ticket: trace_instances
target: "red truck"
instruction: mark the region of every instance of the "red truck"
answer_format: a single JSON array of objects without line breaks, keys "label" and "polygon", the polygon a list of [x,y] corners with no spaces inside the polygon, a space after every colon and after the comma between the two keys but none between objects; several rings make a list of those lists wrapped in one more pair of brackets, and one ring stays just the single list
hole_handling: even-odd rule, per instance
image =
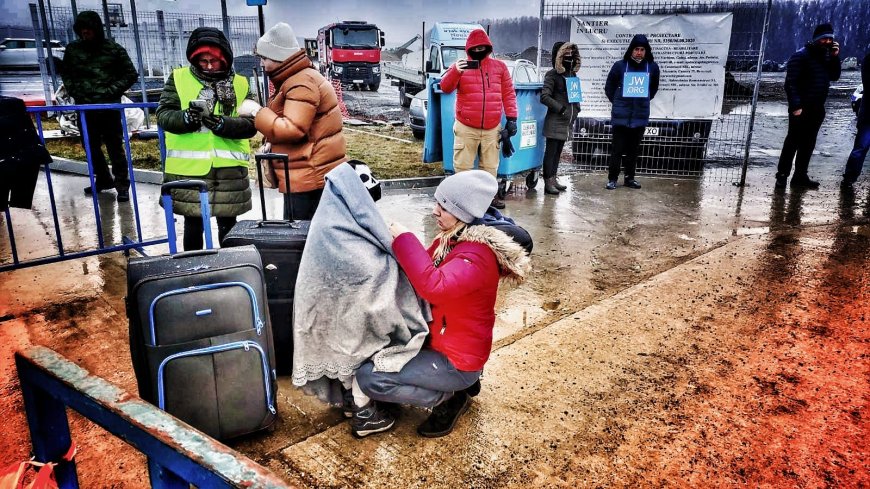
[{"label": "red truck", "polygon": [[376,25],[361,21],[344,21],[324,26],[318,30],[317,43],[318,58],[320,72],[329,79],[338,80],[344,85],[354,85],[360,88],[366,87],[372,91],[378,91],[381,79],[381,49],[384,44],[384,34]]}]

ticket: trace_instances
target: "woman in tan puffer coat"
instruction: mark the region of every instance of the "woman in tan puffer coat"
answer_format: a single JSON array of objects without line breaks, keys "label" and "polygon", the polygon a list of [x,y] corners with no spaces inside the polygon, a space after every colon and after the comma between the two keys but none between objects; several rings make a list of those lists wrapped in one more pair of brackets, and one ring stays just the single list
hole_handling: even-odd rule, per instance
[{"label": "woman in tan puffer coat", "polygon": [[284,23],[278,23],[257,41],[256,54],[262,59],[265,70],[276,89],[267,106],[253,111],[256,127],[271,146],[270,152],[288,154],[290,173],[290,190],[285,188],[283,162],[273,162],[280,190],[284,195],[284,218],[311,220],[318,205],[325,182],[324,175],[346,159],[346,142],[342,132],[342,118],[336,93],[331,84],[315,69],[304,51],[299,46],[291,27]]}]

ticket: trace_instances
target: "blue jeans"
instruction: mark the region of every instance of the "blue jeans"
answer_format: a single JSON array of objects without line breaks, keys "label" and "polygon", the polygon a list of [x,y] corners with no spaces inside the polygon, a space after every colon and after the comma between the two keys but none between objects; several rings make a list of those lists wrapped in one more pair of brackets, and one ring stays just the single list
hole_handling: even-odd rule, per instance
[{"label": "blue jeans", "polygon": [[482,371],[458,371],[443,354],[425,347],[398,372],[373,372],[374,364],[370,361],[363,364],[356,373],[356,379],[361,389],[366,395],[375,400],[431,408],[452,397],[454,392],[467,388],[479,379]]},{"label": "blue jeans", "polygon": [[870,123],[859,125],[855,140],[854,147],[847,161],[844,176],[844,181],[854,183],[860,175],[867,154],[870,149]]}]

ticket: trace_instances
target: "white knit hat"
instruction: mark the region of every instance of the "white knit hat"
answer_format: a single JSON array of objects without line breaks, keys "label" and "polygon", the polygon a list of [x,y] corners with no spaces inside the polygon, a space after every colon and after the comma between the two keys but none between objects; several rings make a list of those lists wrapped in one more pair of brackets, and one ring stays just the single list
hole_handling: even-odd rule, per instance
[{"label": "white knit hat", "polygon": [[280,22],[268,30],[263,36],[259,38],[256,44],[256,55],[276,61],[280,62],[285,60],[297,52],[301,49],[292,28],[286,23]]},{"label": "white knit hat", "polygon": [[437,187],[434,195],[436,200],[442,208],[464,223],[471,223],[475,219],[483,216],[490,205],[498,189],[498,183],[495,177],[485,170],[469,170],[446,177]]}]

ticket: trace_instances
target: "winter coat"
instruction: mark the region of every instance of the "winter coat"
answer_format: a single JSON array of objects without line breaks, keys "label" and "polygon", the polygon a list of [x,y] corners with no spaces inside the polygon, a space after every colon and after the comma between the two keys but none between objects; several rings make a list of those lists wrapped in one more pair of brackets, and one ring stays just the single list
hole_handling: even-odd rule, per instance
[{"label": "winter coat", "polygon": [[[634,36],[622,60],[617,61],[612,67],[607,77],[605,88],[605,93],[612,104],[611,123],[615,126],[624,126],[633,128],[644,127],[648,124],[650,112],[650,102],[655,96],[659,87],[660,71],[654,59],[649,42],[645,36],[640,34]],[[624,74],[627,72],[649,72],[650,81],[649,86],[649,98],[626,98],[622,96]],[[646,47],[645,59],[640,63],[636,63],[631,57],[633,49],[640,46]]]},{"label": "winter coat", "polygon": [[[489,54],[480,61],[480,69],[467,69],[461,74],[453,64],[445,73],[441,82],[441,88],[446,93],[451,93],[458,88],[456,103],[456,120],[469,127],[484,129],[491,129],[500,125],[503,112],[506,117],[516,119],[518,115],[516,95],[508,68],[502,61],[494,59]],[[486,46],[491,54],[492,44],[485,31],[478,29],[471,32],[466,42],[466,53],[476,46]]]},{"label": "winter coat", "polygon": [[[566,82],[566,77],[577,76],[580,66],[580,53],[575,43],[561,43],[554,44],[553,68],[545,74],[540,100],[548,108],[544,123],[543,134],[547,138],[565,141],[570,138],[571,125],[576,118],[580,111],[580,103],[569,103]],[[567,73],[562,61],[566,53],[572,53],[576,60],[571,73]]]},{"label": "winter coat", "polygon": [[75,33],[80,36],[82,28],[90,28],[96,35],[96,39],[89,41],[78,39],[70,43],[65,50],[61,73],[65,88],[77,104],[120,103],[121,97],[137,80],[138,74],[126,50],[120,45],[104,37],[104,30],[102,21],[97,13],[92,11],[84,11],[78,14],[74,26]]},{"label": "winter coat", "polygon": [[862,61],[862,82],[865,92],[865,93],[862,99],[858,115],[858,126],[862,126],[870,124],[870,102],[868,102],[868,97],[867,92],[870,87],[870,53],[868,53]]},{"label": "winter coat", "polygon": [[839,57],[831,56],[827,49],[813,43],[809,43],[790,57],[787,63],[785,85],[785,89],[788,101],[788,109],[790,113],[799,109],[808,108],[816,110],[823,110],[828,94],[831,81],[839,80],[841,72],[841,62]]},{"label": "winter coat", "polygon": [[26,111],[25,104],[21,99],[0,96],[0,211],[6,210],[8,206],[30,209],[39,172],[42,166],[52,161],[51,157],[39,138],[30,115]]},{"label": "winter coat", "polygon": [[[252,209],[250,183],[248,167],[236,166],[237,167],[213,168],[204,176],[195,176],[196,179],[205,181],[209,190],[210,211],[212,216],[221,217],[234,217]],[[164,85],[156,112],[159,126],[164,130],[176,134],[188,134],[199,130],[187,128],[183,120],[183,110],[175,84],[173,72]],[[230,46],[221,32],[216,29],[196,29],[190,38],[187,50],[188,54],[203,44],[217,45],[222,51],[229,66],[232,66],[233,54]],[[229,139],[249,139],[257,133],[253,122],[250,118],[224,116],[224,124],[220,131],[213,131],[215,135]],[[198,190],[177,189],[172,191],[174,213],[184,216],[201,216]],[[191,178],[191,176],[168,173],[164,173],[164,182]],[[246,98],[253,98],[249,92]]]},{"label": "winter coat", "polygon": [[327,402],[340,403],[342,398],[331,398],[329,385],[333,379],[349,384],[357,368],[364,362],[372,360],[376,371],[397,372],[421,350],[428,334],[428,311],[394,257],[391,247],[393,239],[377,207],[354,169],[348,164],[341,164],[326,175],[326,183],[316,215],[311,223],[295,283],[295,296],[293,300],[293,362],[292,383]]},{"label": "winter coat", "polygon": [[[272,145],[271,152],[288,154],[290,173],[291,192],[307,192],[323,188],[325,184],[324,175],[346,160],[346,142],[342,132],[342,116],[334,88],[314,67],[302,49],[288,58],[270,74],[271,81],[278,88],[266,107],[259,111],[255,119],[256,127]],[[286,193],[283,162],[273,162],[281,193]]]},{"label": "winter coat", "polygon": [[417,293],[431,304],[432,312],[428,342],[429,347],[444,354],[457,369],[464,371],[476,371],[482,369],[490,354],[495,316],[495,306],[499,282],[503,278],[519,283],[524,279],[530,268],[530,261],[524,249],[505,233],[494,228],[482,225],[470,225],[458,237],[437,265],[433,261],[433,255],[439,243],[437,237],[427,251],[413,233],[403,233],[394,239],[392,247],[398,261]]}]

